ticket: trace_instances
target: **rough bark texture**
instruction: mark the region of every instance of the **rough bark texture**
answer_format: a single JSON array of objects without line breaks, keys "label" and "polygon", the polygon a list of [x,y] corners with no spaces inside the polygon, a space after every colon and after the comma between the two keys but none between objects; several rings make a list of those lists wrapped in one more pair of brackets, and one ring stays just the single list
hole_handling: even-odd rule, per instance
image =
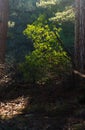
[{"label": "rough bark texture", "polygon": [[8,0],[0,0],[0,63],[3,63],[5,58],[5,46],[7,45],[5,45],[7,37],[7,28],[8,14]]},{"label": "rough bark texture", "polygon": [[75,22],[76,20],[75,25],[75,66],[76,70],[84,74],[85,74],[85,0],[75,0],[76,10],[76,17]]}]

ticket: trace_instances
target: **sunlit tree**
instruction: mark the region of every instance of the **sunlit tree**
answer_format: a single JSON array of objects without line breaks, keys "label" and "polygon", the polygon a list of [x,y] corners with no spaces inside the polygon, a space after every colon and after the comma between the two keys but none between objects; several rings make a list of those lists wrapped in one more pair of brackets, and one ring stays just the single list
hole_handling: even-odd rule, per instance
[{"label": "sunlit tree", "polygon": [[28,24],[26,29],[24,30],[24,34],[30,39],[32,40],[34,49],[30,54],[26,56],[25,62],[22,64],[21,68],[24,75],[25,80],[26,80],[33,83],[33,84],[35,83],[42,82],[46,82],[48,80],[58,76],[63,78],[63,73],[65,78],[65,75],[69,74],[70,71],[69,71],[71,67],[70,63],[70,59],[67,55],[67,54],[63,49],[61,46],[59,39],[60,39],[59,33],[61,29],[59,28],[57,28],[51,24],[49,23],[48,25],[48,20],[46,19],[44,15],[40,15],[36,21],[31,24]]}]

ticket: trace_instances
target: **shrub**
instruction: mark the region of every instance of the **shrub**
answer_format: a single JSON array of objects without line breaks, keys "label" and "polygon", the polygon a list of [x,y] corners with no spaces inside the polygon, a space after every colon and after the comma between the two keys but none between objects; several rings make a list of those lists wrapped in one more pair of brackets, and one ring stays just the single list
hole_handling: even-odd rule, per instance
[{"label": "shrub", "polygon": [[40,16],[37,21],[32,24],[27,26],[28,27],[24,30],[24,34],[33,41],[34,50],[28,55],[26,57],[25,62],[21,65],[21,69],[25,78],[25,80],[33,83],[44,82],[48,81],[47,80],[56,76],[59,75],[59,76],[67,73],[68,71],[69,73],[70,62],[71,64],[70,59],[67,55],[67,54],[63,49],[60,44],[58,40],[59,38],[59,31],[61,30],[55,27],[51,27],[53,26],[47,23],[49,22],[42,19],[45,17]]}]

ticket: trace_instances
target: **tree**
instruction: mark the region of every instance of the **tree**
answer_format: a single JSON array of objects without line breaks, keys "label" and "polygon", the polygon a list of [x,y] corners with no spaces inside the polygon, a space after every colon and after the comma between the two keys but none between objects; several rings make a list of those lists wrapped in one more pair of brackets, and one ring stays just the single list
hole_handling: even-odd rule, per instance
[{"label": "tree", "polygon": [[26,80],[30,82],[35,83],[44,82],[44,83],[50,79],[58,77],[61,78],[65,77],[65,73],[66,75],[69,71],[70,65],[70,59],[67,55],[67,54],[63,49],[60,44],[59,39],[59,33],[60,29],[58,28],[49,23],[48,25],[48,20],[46,19],[44,15],[40,15],[38,19],[33,23],[32,24],[28,24],[26,30],[25,28],[24,33],[27,37],[31,39],[33,43],[34,49],[30,54],[26,56],[26,60],[25,61],[21,66],[22,71]]},{"label": "tree", "polygon": [[6,47],[5,43],[7,38],[7,28],[8,14],[8,0],[0,0],[0,63],[3,63],[5,59],[5,45]]},{"label": "tree", "polygon": [[79,72],[83,74],[85,74],[85,0],[75,0],[76,9],[76,13],[75,26],[75,69]]}]

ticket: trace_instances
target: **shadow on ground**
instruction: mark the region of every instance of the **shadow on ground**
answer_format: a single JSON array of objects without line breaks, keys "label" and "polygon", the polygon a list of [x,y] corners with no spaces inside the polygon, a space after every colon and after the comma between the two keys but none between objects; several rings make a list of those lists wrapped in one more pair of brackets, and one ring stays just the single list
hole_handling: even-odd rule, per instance
[{"label": "shadow on ground", "polygon": [[[84,88],[76,88],[71,90],[67,85],[65,87],[65,84],[52,85],[52,84],[48,86],[36,86],[34,87],[26,84],[24,85],[20,84],[22,85],[14,85],[7,87],[6,87],[0,91],[0,101],[2,109],[1,110],[6,112],[5,114],[0,116],[0,130],[45,130],[70,130],[68,129],[77,130],[84,130],[85,128],[85,106],[84,97],[81,95],[84,95]],[[11,110],[12,110],[12,115],[11,115],[7,117],[7,113]],[[19,113],[16,113],[17,110]],[[14,112],[15,114],[13,115]],[[21,108],[20,106],[21,104]]]}]

